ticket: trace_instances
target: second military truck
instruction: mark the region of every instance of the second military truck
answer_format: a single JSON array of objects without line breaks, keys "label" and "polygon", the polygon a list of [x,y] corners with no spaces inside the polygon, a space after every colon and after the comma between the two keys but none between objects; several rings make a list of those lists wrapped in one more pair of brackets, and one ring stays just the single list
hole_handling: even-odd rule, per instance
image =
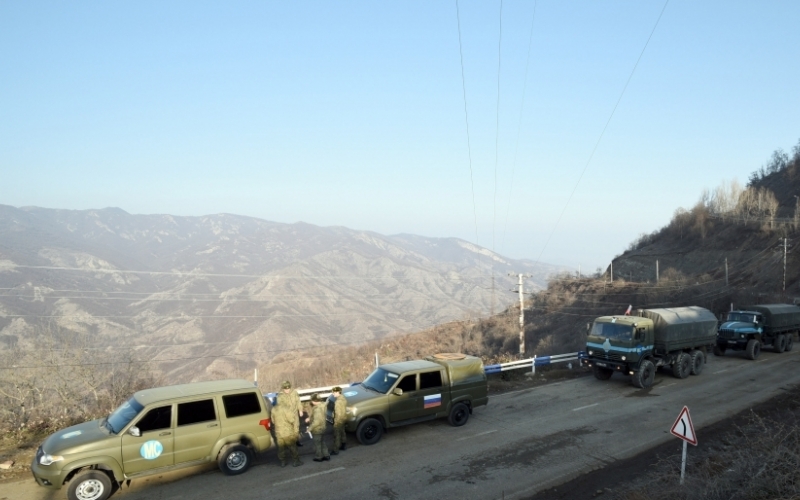
[{"label": "second military truck", "polygon": [[780,353],[792,350],[796,332],[800,331],[800,307],[788,304],[766,304],[762,305],[745,306],[741,309],[728,313],[727,321],[720,326],[714,351],[715,355],[720,356],[724,355],[727,349],[736,350],[744,350],[749,359],[756,360],[763,346],[771,346],[775,352]]},{"label": "second military truck", "polygon": [[670,366],[676,378],[685,378],[690,374],[699,375],[704,365],[707,351],[714,347],[716,339],[717,320],[713,313],[701,307],[686,307],[638,310],[638,316],[606,316],[597,318],[591,326],[587,337],[586,357],[582,359],[582,364],[592,368],[596,378],[607,381],[615,371],[630,376],[634,386],[643,388],[653,385],[656,368]]},{"label": "second military truck", "polygon": [[370,445],[379,441],[385,429],[440,418],[447,417],[451,426],[465,425],[474,408],[488,404],[488,386],[483,364],[480,358],[457,353],[447,353],[431,356],[423,360],[417,360],[381,365],[360,384],[346,388],[344,394],[347,401],[347,419],[346,430],[354,433],[361,444]]}]

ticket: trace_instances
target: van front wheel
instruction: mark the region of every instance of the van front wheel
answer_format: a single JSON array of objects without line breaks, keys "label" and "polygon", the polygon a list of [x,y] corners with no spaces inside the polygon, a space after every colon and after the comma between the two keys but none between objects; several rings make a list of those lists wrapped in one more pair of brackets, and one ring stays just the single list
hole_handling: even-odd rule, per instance
[{"label": "van front wheel", "polygon": [[383,427],[380,421],[374,418],[367,418],[360,423],[356,431],[356,436],[359,442],[363,445],[371,445],[377,443],[381,438],[383,431]]},{"label": "van front wheel", "polygon": [[74,476],[69,483],[67,491],[67,496],[69,500],[106,500],[112,492],[112,484],[108,475],[101,470],[91,469],[85,469]]}]

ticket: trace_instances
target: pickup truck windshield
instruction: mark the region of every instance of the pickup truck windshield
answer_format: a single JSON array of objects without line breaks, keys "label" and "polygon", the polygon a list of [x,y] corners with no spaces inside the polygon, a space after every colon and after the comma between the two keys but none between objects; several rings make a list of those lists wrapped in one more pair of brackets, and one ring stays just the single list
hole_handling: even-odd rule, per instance
[{"label": "pickup truck windshield", "polygon": [[374,391],[386,394],[398,379],[399,375],[380,368],[378,368],[370,374],[362,383],[363,386]]},{"label": "pickup truck windshield", "polygon": [[613,323],[599,323],[595,322],[589,335],[610,338],[608,339],[629,340],[632,338],[633,327],[629,325],[625,325]]},{"label": "pickup truck windshield", "polygon": [[727,321],[732,321],[752,323],[757,323],[757,315],[750,313],[731,312],[728,315]]},{"label": "pickup truck windshield", "polygon": [[130,399],[123,403],[113,412],[109,416],[106,421],[110,431],[117,435],[144,407],[132,396]]}]

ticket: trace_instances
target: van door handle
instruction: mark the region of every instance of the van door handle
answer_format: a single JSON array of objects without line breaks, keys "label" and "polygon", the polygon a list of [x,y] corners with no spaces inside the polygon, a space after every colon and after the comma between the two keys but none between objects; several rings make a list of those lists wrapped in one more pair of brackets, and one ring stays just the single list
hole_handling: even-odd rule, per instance
[{"label": "van door handle", "polygon": [[163,432],[158,435],[161,436],[171,435],[171,432]]},{"label": "van door handle", "polygon": [[207,427],[209,427],[209,428],[218,426],[218,424],[216,423],[212,423],[214,424],[208,424]]}]

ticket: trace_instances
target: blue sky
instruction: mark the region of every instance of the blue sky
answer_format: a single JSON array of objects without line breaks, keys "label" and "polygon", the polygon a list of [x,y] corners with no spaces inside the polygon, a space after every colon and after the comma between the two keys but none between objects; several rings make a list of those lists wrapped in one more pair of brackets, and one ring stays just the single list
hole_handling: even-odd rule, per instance
[{"label": "blue sky", "polygon": [[779,147],[789,152],[800,137],[799,2],[670,1],[591,161],[590,156],[664,5],[664,1],[503,1],[498,103],[498,40],[500,36],[500,2],[462,0],[459,5],[472,164],[471,181],[455,2],[0,2],[0,204],[75,209],[118,207],[136,214],[200,215],[227,212],[289,223],[298,221],[381,232],[460,237],[508,255],[591,270],[605,265],[638,235],[666,225],[676,208],[693,206],[702,190],[734,178],[743,183]]}]

